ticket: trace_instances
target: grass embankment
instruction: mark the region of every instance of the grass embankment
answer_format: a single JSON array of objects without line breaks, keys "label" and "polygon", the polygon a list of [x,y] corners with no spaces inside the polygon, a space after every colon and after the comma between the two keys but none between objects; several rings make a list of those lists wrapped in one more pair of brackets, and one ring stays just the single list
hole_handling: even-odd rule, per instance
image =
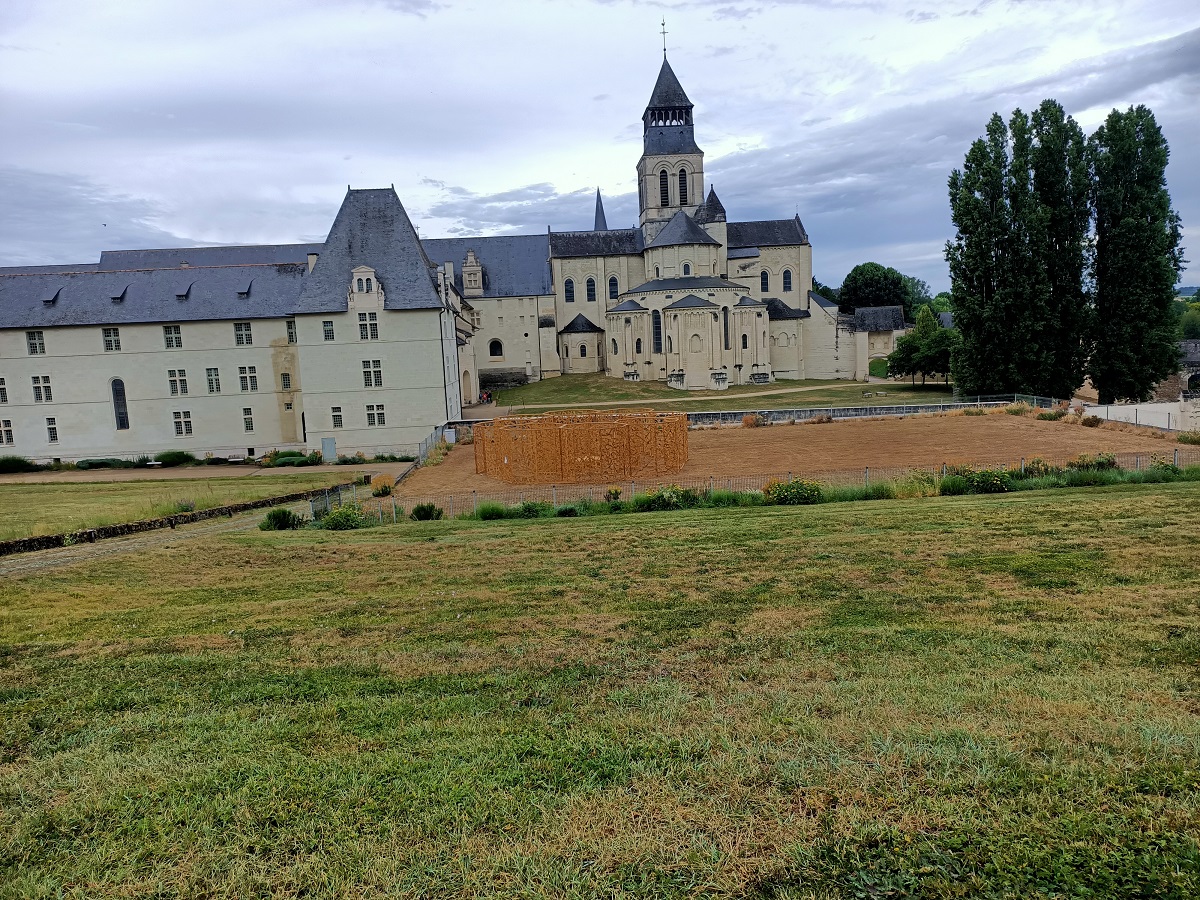
[{"label": "grass embankment", "polygon": [[1198,765],[1200,755],[1199,484],[1182,483],[849,505],[684,512],[550,521],[408,523],[352,533],[249,533],[199,538],[161,550],[7,580],[1,605],[0,894],[99,897],[166,894],[196,896],[756,896],[760,897],[1195,896],[1200,892]]},{"label": "grass embankment", "polygon": [[617,402],[637,401],[650,408],[679,411],[803,408],[827,406],[881,406],[908,403],[947,402],[953,399],[951,386],[930,384],[924,386],[898,383],[876,384],[822,380],[780,381],[773,384],[733,386],[724,391],[686,391],[670,388],[661,382],[629,382],[602,375],[566,375],[496,392],[497,405],[533,413],[572,408],[604,408]]},{"label": "grass embankment", "polygon": [[241,477],[90,482],[20,483],[0,484],[0,540],[66,532],[153,518],[193,509],[197,510],[284,495],[346,482],[354,472],[322,472]]}]

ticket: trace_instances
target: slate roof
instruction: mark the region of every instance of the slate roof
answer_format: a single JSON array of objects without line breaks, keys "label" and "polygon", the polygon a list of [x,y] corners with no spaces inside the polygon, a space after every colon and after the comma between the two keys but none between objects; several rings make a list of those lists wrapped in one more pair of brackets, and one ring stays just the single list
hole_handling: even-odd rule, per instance
[{"label": "slate roof", "polygon": [[584,314],[580,313],[558,333],[560,334],[593,333],[601,333],[605,330],[589,320]]},{"label": "slate roof", "polygon": [[944,328],[953,328],[953,316],[952,312],[942,312],[937,314],[940,325]]},{"label": "slate roof", "polygon": [[595,215],[593,231],[607,231],[608,228],[599,188],[596,191]]},{"label": "slate roof", "polygon": [[642,292],[722,288],[746,291],[746,287],[714,276],[690,276],[687,277],[655,279],[629,289],[626,294]]},{"label": "slate roof", "polygon": [[741,297],[736,306],[741,307],[761,307],[767,304],[763,301],[759,301],[747,296]]},{"label": "slate roof", "polygon": [[672,217],[668,223],[647,246],[648,249],[661,247],[691,245],[720,245],[705,230],[695,223],[687,213],[681,210]]},{"label": "slate roof", "polygon": [[99,268],[96,263],[83,263],[79,264],[31,265],[0,267],[0,275],[34,274],[95,271]]},{"label": "slate roof", "polygon": [[1181,364],[1189,366],[1200,365],[1200,340],[1184,340],[1179,343],[1182,356]]},{"label": "slate roof", "polygon": [[[285,317],[294,314],[302,287],[309,277],[305,262],[267,265],[206,267],[106,272],[49,273],[28,275],[0,274],[0,328],[30,328],[75,325],[115,325],[154,322],[178,322],[223,319],[245,319]],[[247,298],[237,296],[249,287]],[[42,302],[54,298],[54,303]]]},{"label": "slate roof", "polygon": [[743,222],[729,222],[727,228],[729,248],[806,245],[810,242],[808,236],[797,214],[793,219]]},{"label": "slate roof", "polygon": [[839,307],[837,303],[822,296],[810,290],[808,293],[808,299],[812,302],[814,302],[824,309],[829,310],[835,310]]},{"label": "slate roof", "polygon": [[871,332],[903,330],[905,326],[902,306],[882,306],[880,307],[862,307],[854,309],[853,322],[855,330]]},{"label": "slate roof", "polygon": [[98,268],[102,270],[157,269],[175,269],[186,263],[191,267],[294,263],[307,263],[307,253],[322,253],[324,243],[251,245],[175,248],[102,251]]},{"label": "slate roof", "polygon": [[549,262],[550,253],[548,236],[543,234],[485,237],[423,239],[421,243],[433,264],[455,262],[455,280],[461,294],[463,290],[461,266],[469,250],[474,250],[477,258],[484,267],[484,297],[535,296],[553,294]]},{"label": "slate roof", "polygon": [[811,312],[807,310],[795,309],[786,305],[782,301],[777,298],[765,298],[764,301],[768,309],[768,317],[771,321],[803,319],[811,317]]},{"label": "slate roof", "polygon": [[726,211],[721,202],[715,193],[715,189],[711,185],[709,193],[705,202],[697,211],[695,218],[698,223],[721,222],[726,221]]},{"label": "slate roof", "polygon": [[663,125],[661,126],[647,126],[644,133],[644,155],[703,154],[695,141],[693,125]]},{"label": "slate roof", "polygon": [[608,312],[644,312],[647,310],[633,299],[628,299],[615,306],[608,310]]},{"label": "slate roof", "polygon": [[557,258],[628,255],[641,253],[645,249],[641,230],[637,228],[602,231],[566,232],[557,232],[549,234],[550,255]]},{"label": "slate roof", "polygon": [[664,310],[699,308],[707,308],[718,309],[718,305],[701,298],[693,294],[690,294],[664,307]]},{"label": "slate roof", "polygon": [[647,105],[647,109],[667,109],[684,107],[689,108],[693,106],[683,89],[664,54],[663,62],[650,99]]},{"label": "slate roof", "polygon": [[385,294],[384,309],[435,309],[443,305],[435,286],[432,266],[394,189],[349,190],[335,219],[318,261],[301,289],[296,312],[303,313],[343,311],[347,308],[347,289],[353,268],[361,265],[372,267]]},{"label": "slate roof", "polygon": [[759,257],[761,253],[758,247],[745,247],[743,248],[730,248],[727,254],[727,259],[733,259],[754,258]]}]

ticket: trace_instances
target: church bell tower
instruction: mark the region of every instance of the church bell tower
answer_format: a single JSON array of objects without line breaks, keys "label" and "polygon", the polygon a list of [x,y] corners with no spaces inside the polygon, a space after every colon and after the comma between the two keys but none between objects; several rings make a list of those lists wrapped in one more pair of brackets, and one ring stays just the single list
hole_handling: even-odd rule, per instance
[{"label": "church bell tower", "polygon": [[637,166],[639,190],[640,222],[646,233],[647,241],[652,240],[662,226],[681,210],[693,215],[704,202],[703,153],[694,141],[692,112],[693,106],[676,77],[664,53],[664,59],[649,103],[643,115],[644,131],[644,151]]}]

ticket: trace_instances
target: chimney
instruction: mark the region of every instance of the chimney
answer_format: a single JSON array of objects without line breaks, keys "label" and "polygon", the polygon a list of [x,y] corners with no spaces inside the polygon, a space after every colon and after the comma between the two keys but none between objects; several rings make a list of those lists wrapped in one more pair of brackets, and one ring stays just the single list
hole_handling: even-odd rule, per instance
[{"label": "chimney", "polygon": [[311,272],[316,264],[319,254],[314,252],[309,252],[307,255],[307,263],[308,271]]}]

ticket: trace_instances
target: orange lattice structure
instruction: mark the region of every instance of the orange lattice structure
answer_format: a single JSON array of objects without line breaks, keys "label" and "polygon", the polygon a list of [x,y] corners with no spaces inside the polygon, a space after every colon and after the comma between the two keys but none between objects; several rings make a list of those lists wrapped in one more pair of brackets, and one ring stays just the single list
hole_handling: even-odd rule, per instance
[{"label": "orange lattice structure", "polygon": [[584,411],[536,416],[500,417],[473,427],[476,471],[512,484],[601,483],[618,480],[656,477],[679,471],[688,460],[687,415],[680,413],[633,410],[620,412]]}]

